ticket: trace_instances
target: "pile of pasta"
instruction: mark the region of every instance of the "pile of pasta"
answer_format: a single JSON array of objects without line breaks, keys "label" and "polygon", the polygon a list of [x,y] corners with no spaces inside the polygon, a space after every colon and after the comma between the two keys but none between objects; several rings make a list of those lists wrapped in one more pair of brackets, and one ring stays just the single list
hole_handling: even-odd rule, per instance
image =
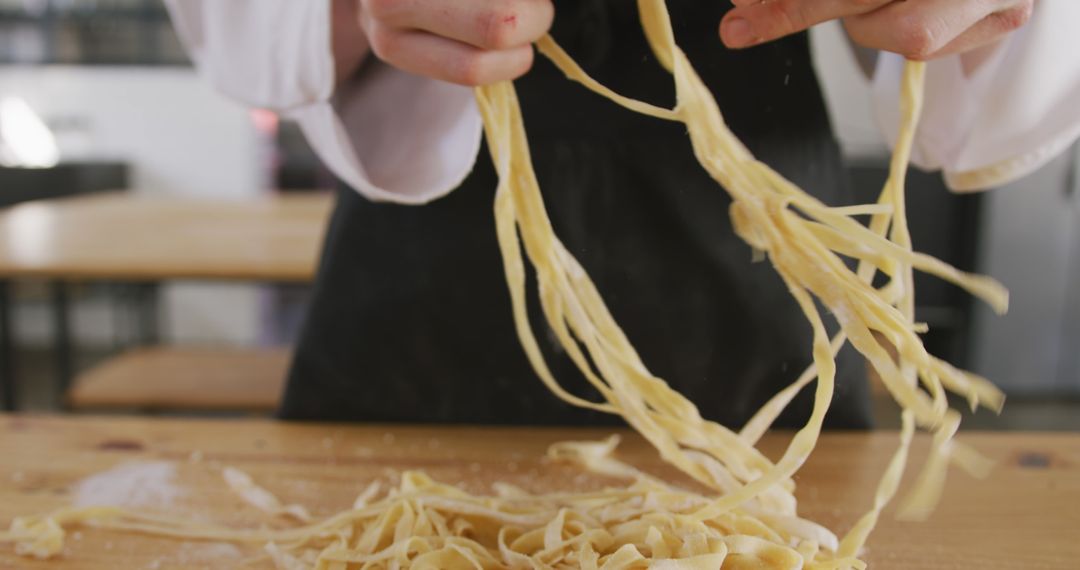
[{"label": "pile of pasta", "polygon": [[780,499],[785,506],[738,509],[701,519],[694,515],[714,501],[708,496],[675,487],[613,458],[617,437],[600,442],[565,442],[551,446],[550,457],[576,461],[593,472],[634,481],[628,486],[597,491],[533,495],[509,484],[495,483],[493,496],[473,496],[414,471],[402,473],[400,484],[383,495],[381,481],[375,481],[360,494],[351,509],[316,523],[301,505],[285,505],[243,473],[226,467],[224,480],[247,503],[277,517],[293,519],[301,525],[278,530],[234,528],[108,506],[68,509],[45,516],[17,519],[7,540],[16,537],[18,554],[48,558],[62,551],[65,528],[79,523],[97,528],[190,540],[226,541],[263,547],[265,554],[279,569],[420,568],[437,569],[472,568],[574,568],[597,569],[661,568],[705,570],[751,568],[864,568],[854,556],[837,557],[838,539],[827,529],[796,517],[779,515],[793,504],[791,499]]},{"label": "pile of pasta", "polygon": [[[615,441],[562,443],[551,448],[552,457],[579,463],[583,469],[625,479],[628,484],[601,491],[537,495],[499,484],[491,496],[473,496],[414,472],[405,474],[399,486],[385,493],[370,487],[352,508],[321,522],[305,522],[306,512],[281,508],[265,491],[253,493],[268,512],[297,518],[298,526],[285,530],[221,528],[107,507],[68,510],[16,520],[0,540],[14,541],[21,553],[45,557],[60,551],[65,526],[80,523],[159,535],[263,544],[279,568],[665,568],[669,569],[808,568],[863,568],[858,555],[883,510],[897,492],[916,428],[933,433],[930,456],[897,514],[910,518],[926,517],[939,500],[950,462],[981,476],[990,466],[977,452],[953,440],[961,419],[946,399],[949,392],[998,411],[1004,396],[985,379],[957,369],[927,353],[918,335],[927,328],[914,320],[913,270],[924,271],[956,284],[1004,312],[1008,293],[993,280],[964,273],[912,249],[904,205],[904,180],[922,101],[924,64],[908,63],[903,83],[902,124],[888,180],[876,204],[830,208],[755,159],[726,126],[714,98],[676,43],[664,0],[638,0],[642,26],[657,59],[673,76],[677,103],[671,110],[624,97],[591,79],[550,37],[540,41],[537,48],[573,80],[629,110],[685,124],[699,163],[732,197],[730,213],[736,233],[773,265],[801,307],[814,333],[813,364],[737,432],[702,417],[694,405],[649,371],[611,315],[586,272],[553,232],[531,162],[523,120],[513,85],[508,82],[477,88],[476,95],[499,180],[495,201],[496,227],[518,335],[535,372],[557,397],[575,405],[621,416],[668,461],[709,492],[701,493],[665,483],[615,459]],[[899,443],[866,512],[842,537],[798,515],[792,477],[813,451],[833,395],[836,351],[848,341],[866,357],[903,412]],[[594,402],[567,392],[548,369],[526,313],[526,256],[535,268],[539,297],[548,326],[602,399]],[[813,383],[815,394],[811,416],[776,462],[763,455],[755,445],[797,393]],[[830,339],[817,302],[836,319],[840,331]],[[877,273],[885,275],[885,286],[873,286]]]}]

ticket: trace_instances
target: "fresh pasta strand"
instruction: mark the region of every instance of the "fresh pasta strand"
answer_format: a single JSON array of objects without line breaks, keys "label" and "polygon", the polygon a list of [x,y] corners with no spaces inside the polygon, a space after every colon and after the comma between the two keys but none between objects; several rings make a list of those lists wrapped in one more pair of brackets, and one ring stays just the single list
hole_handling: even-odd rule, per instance
[{"label": "fresh pasta strand", "polygon": [[[834,355],[845,337],[864,354],[913,422],[935,432],[932,455],[905,511],[923,517],[941,493],[951,440],[959,421],[945,399],[946,388],[998,410],[1004,398],[991,384],[955,369],[929,355],[922,346],[914,316],[913,268],[920,267],[969,290],[1003,312],[1007,304],[1007,292],[994,281],[961,273],[931,258],[913,253],[906,221],[904,185],[914,134],[920,116],[925,65],[910,62],[905,69],[901,131],[878,211],[829,209],[755,159],[727,128],[712,96],[677,45],[662,0],[639,0],[643,26],[657,58],[675,77],[677,106],[669,112],[618,94],[594,81],[548,36],[537,47],[571,79],[633,111],[686,124],[698,160],[733,198],[731,212],[736,232],[756,250],[766,252],[814,328],[814,367],[765,407],[748,426],[744,438],[709,455],[731,473],[749,472],[736,463],[753,454],[737,444],[755,441],[798,390],[817,378],[814,410],[808,423],[798,432],[780,461],[733,491],[729,490],[698,515],[706,518],[750,502],[774,486],[787,483],[812,450],[832,394]],[[599,298],[581,298],[577,291],[561,289],[565,274],[575,274],[573,264],[546,257],[536,243],[558,243],[545,220],[537,223],[534,212],[543,208],[529,160],[504,153],[528,154],[524,143],[509,132],[502,137],[489,126],[488,139],[506,141],[491,148],[502,182],[499,191],[511,194],[522,214],[516,221],[522,245],[536,268],[541,291],[557,290],[567,311],[546,311],[550,326],[560,328],[564,319],[591,356],[604,382],[601,392],[622,416],[659,450],[663,457],[703,483],[709,484],[701,456],[687,453],[698,447],[701,433],[726,433],[722,426],[709,426],[663,382],[650,376],[627,344],[595,342],[598,329],[617,330],[610,336],[623,340]],[[836,317],[844,333],[830,344],[812,297],[822,302]],[[516,106],[511,93],[481,88],[479,97],[504,98],[506,106]],[[883,292],[869,285],[876,270],[892,278]],[[883,336],[899,353],[899,362],[894,362],[874,333]],[[845,267],[838,252],[860,261],[856,272]],[[851,218],[860,213],[873,214],[868,228]],[[576,305],[584,302],[593,322],[584,321]],[[903,469],[903,461],[891,465],[886,479]],[[633,368],[610,367],[608,362],[631,361]],[[575,360],[595,385],[593,370]],[[565,347],[573,342],[559,336]]]},{"label": "fresh pasta strand", "polygon": [[[812,364],[789,386],[777,394],[738,432],[702,417],[695,406],[650,372],[608,310],[588,274],[554,234],[530,158],[524,124],[513,85],[508,82],[477,88],[476,97],[499,182],[494,201],[495,225],[518,336],[536,374],[555,396],[577,406],[620,415],[670,463],[711,492],[702,493],[680,488],[643,473],[612,456],[618,441],[557,443],[548,452],[553,459],[575,462],[588,471],[629,480],[628,485],[599,491],[537,495],[499,484],[491,496],[474,496],[415,472],[404,473],[398,486],[370,483],[350,509],[315,523],[301,507],[286,507],[243,473],[229,473],[234,489],[270,516],[289,514],[289,528],[237,529],[107,507],[71,509],[15,520],[0,542],[13,542],[19,554],[48,558],[61,550],[66,526],[89,523],[101,528],[171,537],[261,545],[278,568],[654,568],[704,569],[757,567],[827,569],[865,568],[858,555],[884,509],[897,492],[916,427],[933,431],[930,457],[902,511],[909,517],[925,517],[940,496],[949,462],[983,474],[988,464],[972,450],[952,442],[960,415],[947,407],[946,391],[962,395],[972,404],[999,409],[1004,396],[988,382],[928,355],[918,336],[925,328],[914,321],[913,270],[923,270],[959,285],[1003,311],[1007,304],[1007,292],[993,280],[963,273],[935,259],[913,252],[906,221],[904,179],[921,107],[924,65],[909,62],[903,82],[902,125],[887,181],[876,205],[828,207],[755,159],[727,127],[713,97],[676,44],[664,0],[638,0],[642,26],[660,64],[672,74],[678,104],[669,110],[620,95],[592,79],[548,36],[536,44],[570,79],[634,112],[685,124],[698,162],[733,197],[730,212],[737,235],[770,260],[800,306],[814,332]],[[832,397],[836,354],[847,341],[864,355],[903,410],[899,446],[884,473],[869,508],[842,539],[829,530],[798,515],[792,477],[813,451]],[[545,363],[526,310],[525,257],[535,269],[540,302],[548,326],[602,400],[590,401],[564,390]],[[813,383],[815,392],[812,414],[777,462],[766,457],[754,446],[796,394]],[[816,302],[826,306],[841,328],[830,340]],[[872,279],[880,272],[889,281],[875,290]],[[854,218],[869,215],[866,226]],[[858,262],[853,271],[843,258]]]}]

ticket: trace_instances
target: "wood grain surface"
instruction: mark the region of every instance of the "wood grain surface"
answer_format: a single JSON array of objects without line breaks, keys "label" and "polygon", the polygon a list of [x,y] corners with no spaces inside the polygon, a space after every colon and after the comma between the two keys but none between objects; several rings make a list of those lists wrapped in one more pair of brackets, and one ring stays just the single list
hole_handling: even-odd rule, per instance
[{"label": "wood grain surface", "polygon": [[232,348],[176,346],[154,346],[134,349],[107,360],[78,375],[67,396],[69,407],[80,410],[93,409],[188,410],[227,410],[268,412],[278,408],[292,351],[287,348]]},{"label": "wood grain surface", "polygon": [[0,277],[40,277],[76,279],[158,280],[175,279],[212,279],[290,281],[308,282],[314,275],[319,247],[333,200],[329,194],[284,195],[235,201],[134,196],[126,193],[105,194],[26,203],[0,211]]},{"label": "wood grain surface", "polygon": [[[319,517],[345,509],[373,478],[392,479],[404,469],[423,469],[439,480],[459,484],[473,492],[484,492],[493,481],[507,481],[533,491],[594,487],[604,483],[567,466],[541,461],[546,446],[554,441],[605,437],[609,430],[560,430],[442,427],[307,425],[255,420],[202,420],[0,416],[0,526],[21,514],[38,513],[78,502],[109,501],[135,508],[234,524],[256,525],[267,521],[227,491],[220,474],[224,466],[240,467],[285,501],[305,504]],[[923,523],[900,523],[886,515],[870,541],[867,559],[873,569],[1080,569],[1080,434],[965,434],[962,438],[1000,463],[990,478],[978,481],[954,471],[943,503],[931,519]],[[841,532],[866,508],[882,468],[895,447],[895,433],[828,433],[797,479],[801,513]],[[83,528],[71,533],[63,557],[45,563],[13,556],[11,545],[0,545],[0,568],[61,569],[270,567],[266,561],[252,558],[257,552],[227,544],[169,540]],[[620,456],[658,474],[676,477],[645,444],[626,433]],[[782,434],[768,436],[763,447],[774,457],[788,439]],[[921,459],[927,439],[919,438],[912,457]]]}]

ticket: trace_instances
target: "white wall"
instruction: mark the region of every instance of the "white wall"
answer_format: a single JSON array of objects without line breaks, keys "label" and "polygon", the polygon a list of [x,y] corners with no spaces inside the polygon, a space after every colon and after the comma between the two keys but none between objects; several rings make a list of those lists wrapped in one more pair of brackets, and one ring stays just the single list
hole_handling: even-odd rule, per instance
[{"label": "white wall", "polygon": [[[190,69],[134,67],[6,67],[0,67],[0,97],[17,96],[24,98],[55,130],[64,160],[113,159],[130,163],[131,189],[141,193],[195,196],[238,197],[254,195],[266,186],[262,141],[246,110],[219,95]],[[258,336],[258,296],[256,288],[245,285],[177,284],[165,288],[164,297],[168,318],[167,338],[184,341],[249,343]],[[111,338],[110,321],[102,307],[86,306],[75,318],[83,343]],[[18,323],[20,340],[39,341],[48,338],[48,321],[41,306],[21,311]]]},{"label": "white wall", "polygon": [[257,136],[246,111],[215,92],[190,69],[180,68],[51,66],[47,67],[0,67],[0,97],[15,95],[23,97],[51,124],[55,124],[66,159],[111,158],[131,162],[133,169],[132,187],[140,192],[183,195],[246,196],[256,192],[264,185],[260,176]]}]

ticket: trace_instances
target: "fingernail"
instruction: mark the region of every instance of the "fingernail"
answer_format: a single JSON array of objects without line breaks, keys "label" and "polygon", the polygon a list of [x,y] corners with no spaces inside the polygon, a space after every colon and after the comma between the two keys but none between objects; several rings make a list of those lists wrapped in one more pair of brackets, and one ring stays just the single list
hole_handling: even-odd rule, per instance
[{"label": "fingernail", "polygon": [[756,42],[755,36],[750,24],[746,19],[740,18],[732,18],[723,23],[721,31],[721,35],[724,41],[729,47],[736,48],[746,47]]}]

